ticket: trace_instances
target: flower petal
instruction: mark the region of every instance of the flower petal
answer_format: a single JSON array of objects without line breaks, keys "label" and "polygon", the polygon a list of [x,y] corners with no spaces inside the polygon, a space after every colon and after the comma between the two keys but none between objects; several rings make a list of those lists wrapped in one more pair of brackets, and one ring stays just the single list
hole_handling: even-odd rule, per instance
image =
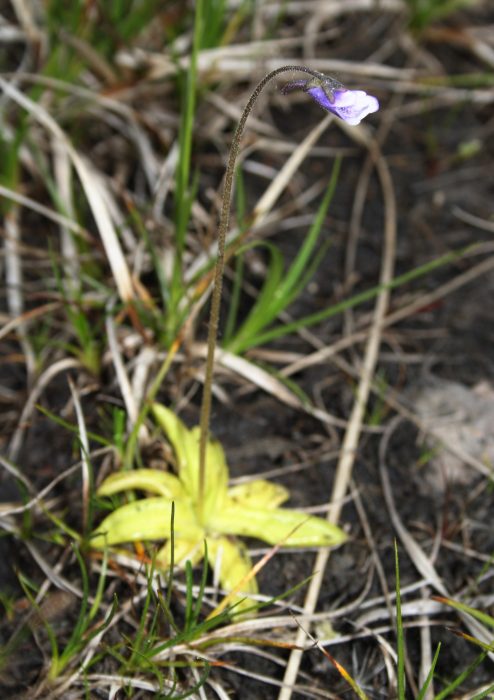
[{"label": "flower petal", "polygon": [[308,93],[318,103],[320,107],[334,114],[351,125],[358,125],[368,114],[378,111],[379,105],[378,99],[362,90],[350,90],[337,81],[321,74],[319,78],[315,76],[308,80],[297,80],[282,87],[282,93],[286,94],[292,90],[301,89]]},{"label": "flower petal", "polygon": [[351,125],[357,125],[369,114],[378,111],[379,107],[379,102],[374,96],[368,95],[365,91],[357,90],[345,90],[341,91],[335,91],[334,96],[335,99],[332,111],[338,116]]},{"label": "flower petal", "polygon": [[360,123],[364,117],[371,113],[376,112],[379,108],[379,102],[374,96],[368,95],[365,91],[357,90],[336,90],[333,94],[333,101],[330,101],[326,91],[321,87],[314,87],[307,91],[320,106],[334,114],[351,125],[356,125]]},{"label": "flower petal", "polygon": [[307,93],[324,109],[328,111],[334,112],[334,97],[332,101],[330,98],[332,95],[325,90],[320,86],[308,88]]}]

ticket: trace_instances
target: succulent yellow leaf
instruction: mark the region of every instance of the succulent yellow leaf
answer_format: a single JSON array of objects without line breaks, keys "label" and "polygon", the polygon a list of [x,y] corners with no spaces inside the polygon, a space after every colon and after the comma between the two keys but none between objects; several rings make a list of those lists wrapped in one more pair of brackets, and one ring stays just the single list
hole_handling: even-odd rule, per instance
[{"label": "succulent yellow leaf", "polygon": [[346,534],[338,527],[321,518],[310,516],[298,511],[280,508],[268,509],[261,509],[247,506],[234,502],[228,501],[221,510],[217,511],[210,521],[209,526],[219,533],[255,537],[273,545],[281,543],[285,546],[299,547],[314,546],[335,546],[344,542],[347,538]]},{"label": "succulent yellow leaf", "polygon": [[[208,561],[214,572],[219,565],[219,581],[223,589],[227,591],[233,591],[248,574],[252,568],[252,563],[246,548],[238,540],[234,540],[221,536],[221,537],[207,537]],[[241,586],[241,590],[231,597],[231,604],[236,604],[235,611],[239,612],[253,606],[253,601],[241,594],[254,594],[258,592],[257,580],[253,576]]]},{"label": "succulent yellow leaf", "polygon": [[[174,450],[177,461],[177,468],[181,479],[185,484],[189,480],[184,473],[190,470],[190,440],[189,431],[184,424],[171,410],[160,404],[154,403],[152,406],[152,411],[156,420],[168,438]],[[195,449],[198,450],[198,445]]]},{"label": "succulent yellow leaf", "polygon": [[[208,521],[210,514],[222,506],[227,497],[227,491],[229,474],[224,452],[220,442],[214,439],[209,439],[206,447],[204,503],[204,522]],[[197,478],[197,490],[198,487],[199,463],[198,451],[193,453],[196,460],[193,464],[192,471],[195,480]],[[200,428],[197,426],[190,430],[194,445],[199,445],[200,432]]]},{"label": "succulent yellow leaf", "polygon": [[[174,548],[173,559],[174,565],[180,568],[185,565],[185,561],[189,560],[193,566],[199,563],[202,559],[204,555],[204,533],[200,532],[202,536],[198,539],[175,538],[174,543]],[[164,569],[168,569],[171,563],[171,541],[170,538],[158,552],[156,558],[156,564]]]},{"label": "succulent yellow leaf", "polygon": [[[162,539],[169,538],[171,533],[171,513],[172,503],[168,498],[158,497],[152,497],[131,502],[118,508],[105,518],[96,531],[95,536],[91,538],[91,545],[96,548],[102,548],[106,545],[112,545],[127,542]],[[202,532],[197,523],[194,512],[189,501],[177,500],[175,504],[174,529],[176,538],[197,539],[202,538]]]},{"label": "succulent yellow leaf", "polygon": [[156,469],[137,469],[112,473],[100,486],[97,492],[99,496],[108,496],[129,489],[137,489],[153,493],[162,496],[171,500],[186,498],[186,494],[182,485],[179,480],[175,475]]},{"label": "succulent yellow leaf", "polygon": [[228,493],[229,499],[243,505],[253,507],[267,509],[274,508],[278,506],[289,498],[289,492],[285,487],[266,480],[254,480],[229,488]]},{"label": "succulent yellow leaf", "polygon": [[[157,421],[166,434],[175,451],[180,480],[191,498],[197,503],[199,487],[199,448],[200,430],[197,426],[189,430],[173,412],[162,405],[154,403],[152,407],[153,413]],[[207,522],[210,513],[214,512],[221,504],[226,497],[228,478],[228,470],[223,449],[218,441],[209,440],[206,449],[206,465],[203,513],[204,520]]]}]

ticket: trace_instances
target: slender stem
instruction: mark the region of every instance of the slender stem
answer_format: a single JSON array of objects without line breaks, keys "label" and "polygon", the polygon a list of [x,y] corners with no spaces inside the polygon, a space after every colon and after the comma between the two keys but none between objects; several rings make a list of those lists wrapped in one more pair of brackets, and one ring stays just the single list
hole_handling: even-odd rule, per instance
[{"label": "slender stem", "polygon": [[282,73],[296,71],[306,73],[317,79],[326,79],[323,74],[304,66],[284,66],[272,71],[262,79],[253,92],[242,114],[234,135],[230,149],[224,185],[218,235],[218,250],[214,275],[207,343],[207,353],[204,385],[200,416],[199,471],[198,510],[199,519],[202,519],[206,474],[206,450],[209,432],[212,396],[212,385],[215,349],[216,345],[220,313],[220,307],[225,258],[225,245],[228,228],[236,160],[238,155],[241,140],[246,122],[254,105],[265,86],[274,78]]}]

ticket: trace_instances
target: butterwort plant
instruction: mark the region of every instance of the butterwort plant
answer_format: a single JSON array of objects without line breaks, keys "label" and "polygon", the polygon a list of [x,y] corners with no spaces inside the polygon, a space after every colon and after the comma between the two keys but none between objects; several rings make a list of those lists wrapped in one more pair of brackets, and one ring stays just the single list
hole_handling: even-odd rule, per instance
[{"label": "butterwort plant", "polygon": [[[99,496],[112,496],[118,492],[137,489],[154,495],[141,499],[132,500],[106,517],[92,537],[92,546],[99,548],[140,540],[164,540],[165,544],[158,554],[157,563],[165,567],[176,561],[198,563],[205,552],[219,574],[219,580],[226,591],[242,591],[248,595],[258,591],[246,549],[238,538],[244,536],[256,537],[270,544],[294,547],[335,546],[346,541],[346,535],[341,529],[322,518],[307,515],[299,511],[279,507],[289,496],[287,490],[266,480],[257,480],[242,486],[228,487],[229,474],[222,446],[212,439],[209,432],[214,361],[225,259],[225,244],[228,227],[236,159],[247,118],[262,90],[272,79],[283,73],[297,71],[309,75],[307,79],[289,83],[280,90],[285,94],[298,88],[307,93],[324,109],[352,125],[358,124],[365,116],[378,110],[379,106],[377,99],[360,90],[350,90],[334,79],[304,66],[284,66],[271,72],[257,85],[242,114],[232,141],[225,178],[218,236],[218,250],[214,274],[208,335],[205,379],[200,416],[200,425],[190,430],[167,408],[158,404],[150,406],[156,421],[173,447],[175,458],[175,474],[146,468],[129,470],[109,476],[99,488]],[[240,611],[250,604],[237,596],[235,600]]]},{"label": "butterwort plant", "polygon": [[271,545],[281,544],[292,547],[337,546],[347,538],[344,532],[324,519],[279,506],[289,498],[289,492],[282,486],[260,479],[229,487],[229,471],[221,444],[212,438],[208,440],[206,455],[206,491],[200,519],[198,508],[198,448],[199,426],[189,429],[171,410],[155,402],[150,409],[174,450],[174,473],[149,468],[122,470],[109,476],[98,489],[98,496],[112,496],[120,492],[140,490],[152,495],[142,499],[133,500],[117,508],[105,518],[92,538],[92,546],[98,548],[145,540],[164,540],[165,544],[158,550],[155,561],[157,566],[167,570],[172,564],[183,567],[187,561],[197,565],[206,554],[212,568],[217,571],[221,587],[229,592],[240,586],[242,592],[229,598],[240,613],[252,607],[252,601],[246,595],[258,593],[257,583],[251,572],[252,565],[248,552],[237,537],[248,536],[263,540]]}]

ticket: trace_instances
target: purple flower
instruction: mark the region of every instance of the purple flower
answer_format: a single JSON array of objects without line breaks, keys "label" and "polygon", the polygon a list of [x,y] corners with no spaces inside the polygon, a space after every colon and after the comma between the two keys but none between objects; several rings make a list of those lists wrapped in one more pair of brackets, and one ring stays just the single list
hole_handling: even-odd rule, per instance
[{"label": "purple flower", "polygon": [[349,90],[340,83],[332,79],[321,75],[321,78],[314,78],[292,82],[284,86],[281,90],[283,94],[296,89],[301,89],[306,92],[324,109],[334,114],[351,125],[358,125],[363,118],[379,109],[378,99],[360,90]]}]

